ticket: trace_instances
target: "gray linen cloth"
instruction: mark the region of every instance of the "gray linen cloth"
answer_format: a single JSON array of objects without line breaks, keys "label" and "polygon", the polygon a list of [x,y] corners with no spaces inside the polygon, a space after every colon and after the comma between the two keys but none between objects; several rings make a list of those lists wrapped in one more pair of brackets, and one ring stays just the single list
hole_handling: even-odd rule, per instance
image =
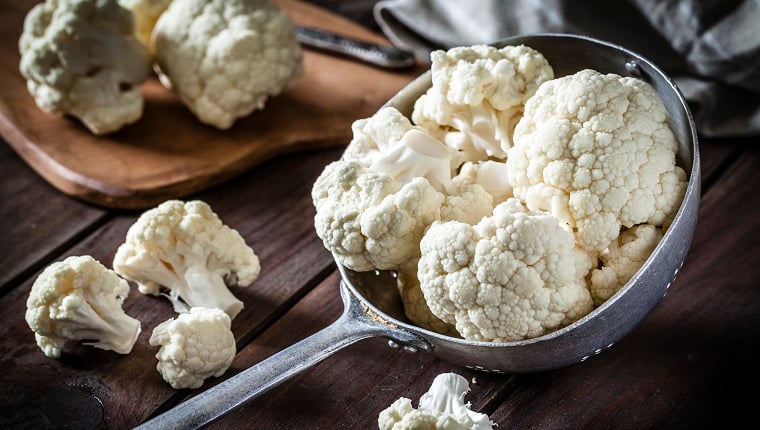
[{"label": "gray linen cloth", "polygon": [[508,36],[543,32],[580,34],[600,39],[623,46],[651,60],[673,78],[692,107],[700,135],[707,137],[730,137],[760,135],[760,0],[435,0],[381,0],[375,5],[374,16],[383,33],[397,46],[414,51],[419,61],[428,62],[431,50],[446,49],[456,46],[495,42]]}]

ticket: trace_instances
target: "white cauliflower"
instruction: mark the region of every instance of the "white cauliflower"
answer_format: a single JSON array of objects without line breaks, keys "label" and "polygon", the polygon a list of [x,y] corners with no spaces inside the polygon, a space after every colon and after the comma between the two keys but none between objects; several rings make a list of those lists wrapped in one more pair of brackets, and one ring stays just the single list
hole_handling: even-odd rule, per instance
[{"label": "white cauliflower", "polygon": [[172,0],[119,0],[120,5],[133,13],[136,24],[136,36],[151,53],[154,51],[152,41],[152,35],[153,29],[159,17],[168,7]]},{"label": "white cauliflower", "polygon": [[455,325],[458,332],[466,339],[482,341],[513,341],[539,336],[571,323],[589,312],[593,304],[584,279],[591,267],[592,261],[588,254],[576,248],[572,232],[548,213],[529,211],[516,199],[509,199],[495,208],[492,216],[483,219],[475,226],[457,222],[436,222],[431,225],[421,240],[421,256],[418,267],[418,277],[423,294],[432,313],[446,323]]},{"label": "white cauliflower", "polygon": [[220,308],[234,318],[244,307],[243,302],[235,297],[228,288],[228,285],[248,286],[259,276],[260,264],[257,256],[237,231],[225,225],[207,203],[197,200],[187,202],[169,200],[143,213],[127,232],[126,241],[118,248],[113,261],[114,270],[127,279],[138,283],[140,293],[158,295],[167,289],[166,294],[178,312],[186,311],[188,307]]},{"label": "white cauliflower", "polygon": [[153,30],[153,46],[163,82],[168,81],[181,100],[201,122],[223,129],[229,129],[236,120],[264,107],[268,99],[279,94],[303,72],[303,57],[301,48],[296,38],[295,28],[287,15],[271,0],[174,0],[158,19]]},{"label": "white cauliflower", "polygon": [[652,86],[641,80],[584,69],[576,74],[546,82],[526,104],[524,116],[516,126],[513,145],[506,163],[515,197],[522,199],[531,210],[546,210],[575,229],[578,243],[589,252],[602,252],[618,237],[621,228],[643,223],[662,225],[672,219],[684,195],[687,183],[686,172],[675,164],[677,142],[667,123],[668,113]]},{"label": "white cauliflower", "polygon": [[419,241],[426,227],[435,220],[440,218],[440,208],[444,198],[425,178],[419,177],[403,184],[384,174],[376,173],[353,161],[336,161],[326,166],[312,187],[312,199],[316,209],[315,229],[327,249],[331,251],[338,261],[346,267],[355,271],[386,270],[395,269],[419,255]]},{"label": "white cauliflower", "polygon": [[423,295],[416,272],[417,264],[417,260],[410,262],[407,268],[403,268],[397,272],[397,284],[406,316],[414,324],[419,327],[438,333],[451,336],[457,336],[459,335],[453,325],[445,323],[431,312]]},{"label": "white cauliflower", "polygon": [[66,341],[82,341],[83,344],[123,354],[131,352],[141,330],[140,322],[126,314],[121,307],[129,292],[128,283],[89,255],[69,257],[46,267],[33,284],[27,301],[25,319],[35,335],[36,342],[47,357],[59,358]]},{"label": "white cauliflower", "polygon": [[455,152],[420,129],[414,126],[395,108],[384,108],[370,118],[356,121],[353,126],[354,136],[347,149],[344,159],[329,164],[315,182],[312,191],[312,198],[316,209],[315,226],[318,235],[343,265],[355,271],[382,270],[395,270],[419,256],[419,241],[425,228],[435,220],[446,219],[475,222],[492,210],[492,197],[478,184],[456,183],[452,180],[452,158]]},{"label": "white cauliflower", "polygon": [[67,114],[77,118],[94,134],[99,135],[114,132],[136,121],[142,116],[144,100],[139,87],[149,76],[151,68],[150,54],[134,35],[134,19],[130,12],[120,6],[117,0],[47,0],[33,7],[26,16],[18,45],[21,54],[20,71],[38,107],[45,112]]},{"label": "white cauliflower", "polygon": [[493,198],[484,187],[496,185],[490,177],[471,175],[462,175],[452,178],[457,169],[456,151],[429,135],[424,129],[414,126],[403,114],[393,107],[384,107],[369,118],[357,120],[352,125],[353,137],[342,158],[359,162],[371,171],[384,174],[402,182],[408,182],[417,177],[425,177],[437,191],[444,193],[444,201],[441,207],[441,219],[474,223],[493,210]]},{"label": "white cauliflower", "polygon": [[600,256],[603,265],[591,272],[589,288],[595,305],[599,305],[608,299],[620,289],[635,273],[645,262],[659,242],[663,235],[657,227],[647,224],[643,224],[624,231]]},{"label": "white cauliflower", "polygon": [[540,52],[525,46],[508,46],[500,48],[484,45],[475,45],[431,52],[432,87],[415,102],[411,118],[414,123],[426,129],[434,136],[461,152],[464,160],[475,161],[491,158],[504,159],[510,146],[513,129],[522,112],[524,103],[531,97],[541,83],[554,78],[553,69]]},{"label": "white cauliflower", "polygon": [[158,360],[157,368],[164,380],[176,389],[201,387],[206,378],[222,376],[232,363],[236,353],[235,339],[231,329],[231,318],[220,309],[195,307],[188,312],[179,314],[176,319],[172,318],[159,324],[155,327],[149,340],[151,346],[161,346],[156,356]]},{"label": "white cauliflower", "polygon": [[454,430],[491,430],[495,425],[486,414],[475,412],[470,409],[470,404],[464,402],[464,398],[469,390],[469,384],[465,378],[455,373],[443,373],[435,377],[428,391],[421,396],[418,409],[414,409],[410,399],[401,397],[378,415],[378,425],[380,430],[433,430],[437,429]]}]

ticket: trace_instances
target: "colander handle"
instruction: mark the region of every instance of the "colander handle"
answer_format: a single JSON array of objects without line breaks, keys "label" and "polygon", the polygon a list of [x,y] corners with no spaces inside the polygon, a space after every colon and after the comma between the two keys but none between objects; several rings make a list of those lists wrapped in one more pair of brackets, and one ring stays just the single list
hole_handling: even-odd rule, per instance
[{"label": "colander handle", "polygon": [[404,332],[389,327],[369,317],[356,299],[341,282],[341,295],[344,305],[344,311],[338,319],[328,326],[305,339],[281,351],[178,405],[172,409],[147,421],[136,428],[141,430],[154,429],[184,429],[199,428],[254,399],[274,387],[316,364],[339,350],[365,338],[380,336],[386,336],[396,339],[404,336]]}]

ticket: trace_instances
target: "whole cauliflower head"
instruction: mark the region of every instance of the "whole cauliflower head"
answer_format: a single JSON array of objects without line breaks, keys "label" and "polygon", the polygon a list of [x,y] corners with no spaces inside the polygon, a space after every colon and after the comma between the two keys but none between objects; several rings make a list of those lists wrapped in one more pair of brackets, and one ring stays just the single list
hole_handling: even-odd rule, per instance
[{"label": "whole cauliflower head", "polygon": [[295,28],[287,15],[272,0],[174,0],[158,19],[153,30],[153,44],[157,63],[164,82],[168,81],[183,103],[204,123],[223,129],[229,129],[237,119],[248,115],[255,110],[262,109],[269,98],[279,94],[303,72],[303,55],[295,33]]},{"label": "whole cauliflower head", "polygon": [[45,112],[67,114],[77,118],[94,134],[99,135],[114,132],[136,121],[142,116],[144,100],[139,87],[149,76],[151,68],[150,54],[135,36],[135,25],[132,13],[120,6],[118,0],[47,0],[34,6],[26,16],[19,42],[21,73],[26,80],[27,88],[39,108]]},{"label": "whole cauliflower head", "polygon": [[431,312],[446,323],[452,324],[465,339],[481,341],[513,341],[539,336],[569,324],[591,311],[593,303],[584,278],[591,268],[592,260],[588,254],[576,248],[572,232],[549,213],[527,210],[519,200],[512,198],[498,205],[491,216],[483,219],[474,226],[459,222],[434,222],[421,239],[421,256],[418,267],[420,286]]},{"label": "whole cauliflower head", "polygon": [[188,313],[181,313],[175,318],[162,322],[155,327],[149,340],[151,346],[161,346],[156,356],[158,360],[157,368],[164,380],[176,389],[201,387],[206,378],[222,376],[232,363],[236,353],[236,345],[234,335],[231,330],[231,318],[220,309],[195,307],[190,309]]},{"label": "whole cauliflower head", "polygon": [[80,341],[84,344],[107,350],[112,350],[121,354],[128,354],[132,349],[141,330],[140,322],[126,314],[121,307],[129,292],[128,283],[88,254],[84,256],[72,256],[47,266],[34,282],[27,300],[25,318],[27,323],[35,334],[36,343],[48,357],[58,358],[67,341]]},{"label": "whole cauliflower head", "polygon": [[629,228],[640,223],[663,225],[672,219],[684,195],[687,183],[686,173],[674,163],[678,143],[668,125],[668,112],[652,87],[642,80],[594,71],[589,69],[544,83],[526,104],[525,111],[514,132],[514,144],[506,161],[514,196],[524,201],[531,210],[546,210],[575,229],[578,243],[589,252],[603,252],[620,233],[621,226]]},{"label": "whole cauliflower head", "polygon": [[522,112],[525,101],[534,94],[540,84],[553,78],[553,69],[541,53],[526,46],[507,46],[500,48],[483,45],[450,48],[448,51],[438,50],[431,53],[432,87],[415,102],[412,114],[412,121],[452,147],[457,149],[464,160],[474,161],[492,158],[504,159],[511,144],[513,129]]},{"label": "whole cauliflower head", "polygon": [[378,426],[380,430],[431,430],[435,429],[456,430],[491,430],[495,425],[486,414],[476,412],[470,409],[470,404],[464,401],[464,397],[469,391],[469,384],[465,378],[455,373],[444,373],[437,376],[433,381],[428,391],[421,396],[417,410],[413,407],[410,399],[401,397],[378,415]]},{"label": "whole cauliflower head", "polygon": [[235,297],[227,287],[234,285],[244,287],[249,285],[259,276],[260,266],[258,257],[237,230],[225,225],[207,203],[199,200],[184,202],[177,200],[169,200],[143,213],[127,232],[126,241],[118,248],[113,261],[114,270],[126,279],[136,282],[142,294],[165,295],[170,299],[178,312],[186,311],[188,307],[220,308],[234,318],[244,307],[243,302]]}]

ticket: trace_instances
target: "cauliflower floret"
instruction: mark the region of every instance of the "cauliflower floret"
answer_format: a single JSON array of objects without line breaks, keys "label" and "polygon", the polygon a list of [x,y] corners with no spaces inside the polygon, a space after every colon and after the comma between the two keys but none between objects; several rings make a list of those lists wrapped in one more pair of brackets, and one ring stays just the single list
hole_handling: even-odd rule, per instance
[{"label": "cauliflower floret", "polygon": [[421,257],[418,267],[418,277],[422,291],[432,313],[446,323],[455,325],[458,332],[466,339],[482,341],[511,341],[535,337],[569,324],[588,313],[592,308],[592,300],[584,279],[593,264],[590,255],[576,248],[572,232],[548,213],[529,211],[516,199],[509,199],[495,208],[492,216],[483,219],[475,226],[457,222],[436,222],[431,225],[421,240]]},{"label": "cauliflower floret", "polygon": [[121,6],[131,11],[134,16],[136,24],[136,36],[145,47],[152,53],[154,52],[152,41],[152,35],[153,29],[159,17],[168,7],[172,0],[119,0]]},{"label": "cauliflower floret", "polygon": [[685,192],[687,181],[686,172],[675,164],[677,142],[668,125],[668,113],[654,89],[642,80],[589,70],[582,71],[544,83],[526,104],[524,116],[515,128],[513,147],[506,162],[515,197],[520,198],[531,210],[545,210],[577,230],[577,240],[582,247],[591,252],[602,252],[619,234],[621,228],[643,223],[662,225],[671,221]]},{"label": "cauliflower floret", "polygon": [[397,283],[405,314],[410,321],[417,326],[437,333],[452,336],[459,336],[455,328],[450,324],[445,323],[439,318],[432,314],[423,295],[416,272],[417,265],[416,260],[408,265],[409,270],[405,269],[400,270],[397,274]]},{"label": "cauliflower floret", "polygon": [[127,232],[126,241],[117,248],[112,267],[122,276],[138,284],[140,293],[157,295],[162,294],[162,288],[168,289],[168,297],[178,312],[186,311],[188,307],[222,308],[233,320],[245,305],[230,292],[228,285],[236,284],[243,287],[250,285],[259,276],[260,266],[258,257],[237,231],[225,225],[207,203],[198,200],[186,202],[169,200],[143,213]]},{"label": "cauliflower floret", "polygon": [[149,340],[151,346],[161,346],[156,356],[158,360],[157,368],[164,380],[176,389],[189,388],[200,388],[206,378],[222,376],[231,365],[236,353],[235,339],[231,329],[231,318],[221,309],[193,307],[188,312],[179,314],[177,318],[165,321],[155,327]]},{"label": "cauliflower floret", "polygon": [[368,118],[357,120],[352,125],[353,136],[343,156],[344,160],[358,162],[372,171],[385,174],[403,182],[407,182],[416,177],[425,177],[439,191],[445,191],[452,188],[452,175],[456,167],[454,159],[456,152],[431,136],[421,128],[415,126],[399,111],[393,107],[384,107]]},{"label": "cauliflower floret", "polygon": [[336,161],[327,165],[315,182],[312,191],[312,199],[316,209],[315,228],[318,236],[323,240],[325,247],[333,253],[339,262],[348,268],[356,271],[385,270],[395,269],[419,255],[419,241],[426,227],[435,220],[440,218],[440,208],[444,198],[425,178],[417,177],[404,185],[389,176],[371,171],[355,161]]},{"label": "cauliflower floret", "polygon": [[315,224],[318,236],[343,265],[355,271],[394,270],[419,256],[419,241],[425,228],[435,220],[452,219],[471,223],[490,213],[493,207],[491,196],[478,184],[455,183],[452,179],[452,159],[454,151],[413,125],[394,108],[383,108],[371,117],[354,123],[354,136],[343,159],[326,166],[312,188],[312,198],[316,209]]},{"label": "cauliflower floret", "polygon": [[131,13],[119,5],[117,0],[48,0],[34,6],[26,16],[19,42],[21,75],[26,79],[27,88],[39,108],[45,112],[67,114],[77,118],[94,134],[100,135],[116,131],[138,120],[143,114],[143,98],[139,86],[150,76],[150,55],[134,35],[134,21]]},{"label": "cauliflower floret", "polygon": [[662,238],[663,234],[657,227],[647,224],[643,224],[624,231],[600,257],[603,266],[592,271],[589,286],[594,303],[598,306],[618,291],[635,273],[644,263]]},{"label": "cauliflower floret", "polygon": [[36,342],[47,357],[59,358],[66,341],[72,340],[83,341],[83,344],[127,355],[132,349],[141,330],[140,322],[126,314],[121,307],[129,292],[128,283],[92,257],[88,255],[69,257],[46,267],[33,284],[27,301],[25,319],[35,335]]},{"label": "cauliflower floret", "polygon": [[287,15],[271,0],[174,0],[159,18],[153,30],[154,49],[163,82],[168,82],[184,104],[204,123],[223,129],[229,129],[236,120],[264,107],[268,99],[279,94],[303,72],[303,57],[301,48],[297,40],[294,26]]},{"label": "cauliflower floret", "polygon": [[415,102],[412,117],[414,123],[428,130],[435,137],[461,152],[464,160],[475,161],[484,160],[490,157],[504,159],[510,146],[513,129],[522,112],[525,101],[531,97],[541,83],[554,78],[553,70],[541,53],[527,46],[508,46],[501,48],[483,45],[456,47],[446,51],[439,50],[431,53],[432,87]]},{"label": "cauliflower floret", "polygon": [[486,192],[491,195],[493,205],[500,203],[513,196],[512,188],[509,181],[507,166],[505,162],[492,160],[485,160],[478,162],[466,162],[460,166],[459,173],[453,179],[454,183],[473,184],[477,184],[483,187]]},{"label": "cauliflower floret", "polygon": [[410,399],[401,397],[378,415],[378,425],[381,430],[431,430],[435,429],[458,430],[491,430],[495,425],[486,414],[474,412],[470,408],[470,404],[464,402],[464,398],[469,390],[469,384],[465,378],[455,373],[443,373],[435,377],[428,391],[421,396],[418,409],[414,409]]}]

